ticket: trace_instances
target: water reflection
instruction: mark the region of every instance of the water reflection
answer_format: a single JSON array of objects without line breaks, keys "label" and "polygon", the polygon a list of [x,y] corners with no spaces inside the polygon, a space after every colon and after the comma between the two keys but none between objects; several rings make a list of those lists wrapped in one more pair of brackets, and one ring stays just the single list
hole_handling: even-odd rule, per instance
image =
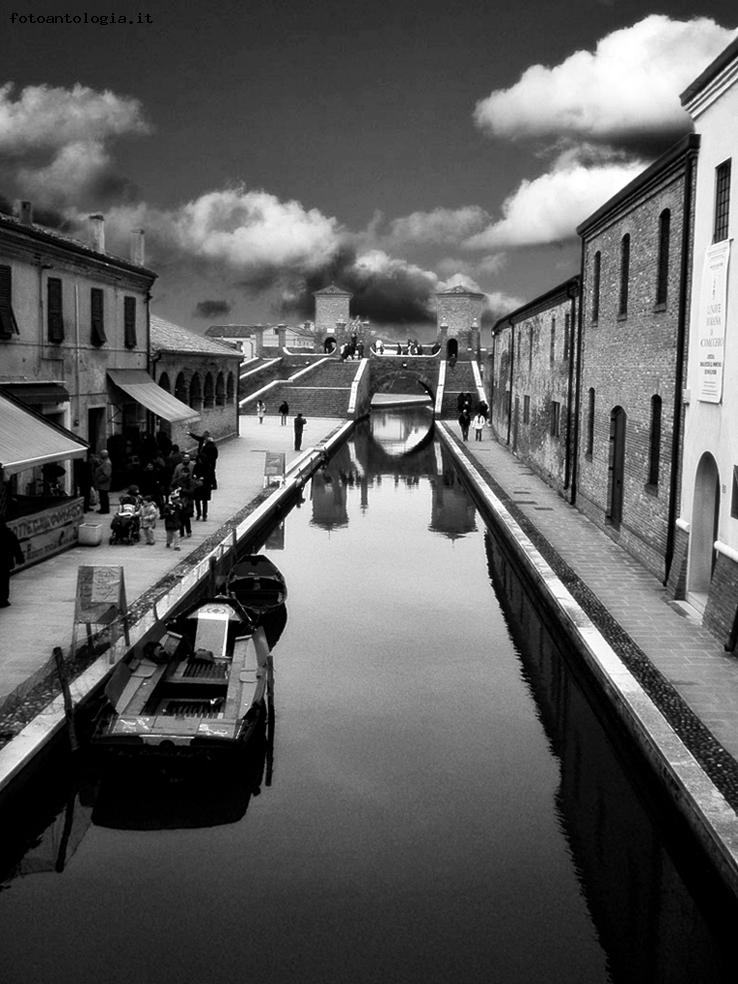
[{"label": "water reflection", "polygon": [[[552,749],[562,765],[556,799],[561,825],[567,838],[587,904],[608,958],[612,980],[623,984],[734,981],[735,968],[730,955],[737,913],[735,903],[710,872],[709,864],[696,858],[696,846],[673,816],[661,812],[651,796],[648,808],[642,798],[654,781],[631,766],[627,773],[613,753],[613,736],[606,731],[538,613],[537,608],[499,544],[487,532],[485,542],[490,577],[518,651],[520,662]],[[635,796],[633,784],[640,779],[642,785]]]},{"label": "water reflection", "polygon": [[386,454],[393,456],[405,455],[413,451],[430,437],[433,427],[433,416],[432,405],[429,403],[421,407],[409,407],[401,412],[373,408],[370,417],[371,434],[374,440]]}]

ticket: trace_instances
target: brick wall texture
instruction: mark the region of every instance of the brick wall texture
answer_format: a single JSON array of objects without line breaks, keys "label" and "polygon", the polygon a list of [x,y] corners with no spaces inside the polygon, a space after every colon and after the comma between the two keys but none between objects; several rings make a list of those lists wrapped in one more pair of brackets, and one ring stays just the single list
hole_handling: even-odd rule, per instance
[{"label": "brick wall texture", "polygon": [[736,613],[736,607],[738,596],[738,564],[724,554],[718,553],[713,573],[706,607],[703,618],[703,626],[724,641],[729,637]]}]

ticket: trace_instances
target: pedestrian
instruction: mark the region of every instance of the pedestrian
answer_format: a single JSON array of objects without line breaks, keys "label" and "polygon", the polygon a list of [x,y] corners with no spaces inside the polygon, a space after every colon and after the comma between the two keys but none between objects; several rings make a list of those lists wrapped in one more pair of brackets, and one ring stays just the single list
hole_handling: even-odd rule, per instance
[{"label": "pedestrian", "polygon": [[216,464],[219,454],[218,449],[212,437],[208,435],[203,442],[201,449],[195,464],[193,475],[202,477],[205,473],[209,476],[210,484],[212,489],[217,489],[216,468]]},{"label": "pedestrian", "polygon": [[173,546],[175,550],[180,550],[179,540],[180,516],[179,498],[178,494],[173,493],[165,503],[163,510],[163,517],[166,534],[166,548]]},{"label": "pedestrian", "polygon": [[462,409],[458,418],[463,440],[465,442],[467,441],[471,422],[471,417],[466,409]]},{"label": "pedestrian", "polygon": [[155,529],[158,515],[158,511],[156,503],[151,495],[144,496],[140,514],[141,526],[145,535],[145,541],[147,545],[153,545],[155,542]]},{"label": "pedestrian", "polygon": [[193,477],[194,465],[189,454],[184,453],[181,463],[176,466],[173,471],[171,481],[172,488],[180,487],[188,489],[191,485]]},{"label": "pedestrian", "polygon": [[187,435],[198,442],[197,457],[201,452],[206,439],[210,437],[210,433],[209,430],[205,430],[201,435],[191,431]]},{"label": "pedestrian", "polygon": [[266,410],[265,404],[262,400],[258,400],[256,406],[256,411],[260,424],[262,424]]},{"label": "pedestrian", "polygon": [[283,400],[279,407],[279,411],[281,418],[281,425],[285,427],[289,412],[289,406],[286,400]]},{"label": "pedestrian", "polygon": [[478,412],[473,419],[473,425],[475,432],[475,441],[482,441],[482,432],[486,422],[484,415]]},{"label": "pedestrian", "polygon": [[112,476],[112,465],[110,459],[109,453],[105,448],[99,452],[98,459],[93,471],[93,484],[98,494],[99,500],[99,514],[110,514],[109,492],[111,488]]},{"label": "pedestrian", "polygon": [[208,517],[208,505],[211,499],[211,493],[213,488],[211,473],[200,465],[197,465],[195,471],[195,483],[193,491],[193,495],[194,507],[196,511],[196,519],[206,521]]},{"label": "pedestrian", "polygon": [[307,421],[305,417],[298,411],[293,423],[294,429],[294,450],[298,451],[301,450],[302,438],[303,430]]},{"label": "pedestrian", "polygon": [[383,341],[380,337],[376,343],[375,349],[378,355],[383,355],[384,351],[384,345]]},{"label": "pedestrian", "polygon": [[192,536],[191,521],[194,511],[194,503],[195,485],[197,480],[193,478],[188,488],[180,487],[179,492],[180,526],[180,536],[183,538]]},{"label": "pedestrian", "polygon": [[6,524],[5,519],[0,519],[0,608],[10,607],[9,593],[10,575],[15,565],[24,563],[25,558],[16,534]]}]

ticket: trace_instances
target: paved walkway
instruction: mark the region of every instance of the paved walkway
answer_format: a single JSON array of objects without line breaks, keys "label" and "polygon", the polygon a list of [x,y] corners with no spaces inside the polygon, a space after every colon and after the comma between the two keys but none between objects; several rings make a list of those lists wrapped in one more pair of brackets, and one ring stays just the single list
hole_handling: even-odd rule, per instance
[{"label": "paved walkway", "polygon": [[[215,532],[222,524],[254,498],[262,490],[265,451],[285,452],[287,465],[300,454],[292,449],[294,438],[291,420],[283,428],[277,416],[266,416],[262,425],[254,415],[241,416],[241,435],[220,444],[217,472],[218,487],[209,506],[207,522],[192,520],[192,537],[182,541],[180,553],[165,547],[165,535],[162,521],[157,524],[155,545],[109,546],[108,541],[111,516],[99,516],[93,512],[86,514],[86,522],[102,522],[104,543],[95,547],[78,546],[20,572],[11,578],[11,607],[0,610],[0,707],[10,694],[27,685],[50,658],[54,646],[59,645],[66,650],[71,646],[78,565],[123,565],[126,594],[129,605]],[[334,418],[310,418],[304,434],[304,449],[322,440],[344,422]]]},{"label": "paved walkway", "polygon": [[[473,458],[509,496],[510,503],[527,518],[635,642],[731,756],[738,761],[738,656],[724,652],[722,642],[700,627],[696,619],[668,602],[662,583],[577,510],[566,502],[525,464],[486,433],[483,442],[471,441],[465,446]],[[451,425],[452,432],[458,435],[458,427]]]}]

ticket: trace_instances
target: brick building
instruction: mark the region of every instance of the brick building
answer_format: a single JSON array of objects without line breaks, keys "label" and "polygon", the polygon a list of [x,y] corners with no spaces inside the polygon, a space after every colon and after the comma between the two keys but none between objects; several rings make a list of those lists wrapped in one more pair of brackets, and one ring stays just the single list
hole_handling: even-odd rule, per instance
[{"label": "brick building", "polygon": [[736,231],[733,157],[738,157],[738,132],[734,123],[738,114],[738,39],[733,41],[682,94],[682,103],[692,117],[700,145],[695,196],[694,243],[684,438],[681,509],[677,523],[674,562],[669,587],[677,597],[685,597],[703,616],[703,624],[734,649],[738,627],[738,337],[738,273],[729,252]]},{"label": "brick building", "polygon": [[572,470],[576,330],[581,278],[575,276],[499,320],[492,329],[492,352],[488,364],[491,422],[495,435],[563,495],[569,487]]},{"label": "brick building", "polygon": [[578,394],[578,437],[573,491],[577,505],[585,514],[656,574],[664,578],[671,564],[679,493],[680,446],[691,252],[693,185],[699,137],[689,134],[577,227],[583,243],[583,293]]},{"label": "brick building", "polygon": [[333,283],[327,287],[313,293],[315,300],[315,334],[319,346],[323,345],[325,336],[330,335],[340,334],[344,326],[350,322],[350,301],[353,294],[343,290]]},{"label": "brick building", "polygon": [[476,355],[479,351],[481,318],[484,300],[484,295],[458,284],[447,290],[436,293],[437,318],[439,337],[442,350],[447,356],[465,354],[469,350]]}]

